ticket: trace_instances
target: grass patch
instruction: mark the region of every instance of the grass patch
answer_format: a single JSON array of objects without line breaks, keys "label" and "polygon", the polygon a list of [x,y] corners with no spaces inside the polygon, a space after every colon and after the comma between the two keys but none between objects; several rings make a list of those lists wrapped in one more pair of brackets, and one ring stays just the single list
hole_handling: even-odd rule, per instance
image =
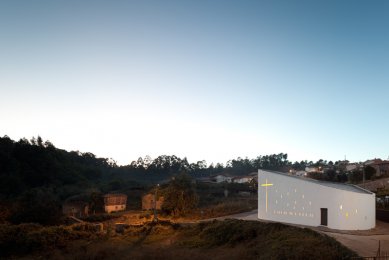
[{"label": "grass patch", "polygon": [[308,229],[303,229],[278,223],[265,223],[254,221],[230,220],[201,223],[195,226],[190,230],[186,231],[189,238],[182,242],[182,246],[199,248],[204,247],[208,248],[223,247],[237,247],[244,245],[248,253],[248,258],[263,259],[347,259],[357,255],[343,246],[334,239],[327,236]]},{"label": "grass patch", "polygon": [[[108,236],[99,237],[86,227],[79,225],[68,227],[45,227],[29,224],[5,227],[0,225],[0,251],[3,256],[17,256],[26,255],[30,258],[63,259],[200,259],[347,259],[356,255],[332,238],[308,229],[303,229],[276,223],[264,223],[255,221],[225,220],[199,223],[195,224],[176,224],[165,220],[158,223],[150,222],[143,225],[130,225],[120,234],[113,233]],[[16,255],[18,248],[25,248],[30,249]],[[13,249],[6,254],[5,253],[9,248]]]},{"label": "grass patch", "polygon": [[0,225],[0,257],[3,257],[11,255],[21,255],[33,252],[58,248],[64,248],[70,241],[84,239],[91,239],[96,238],[97,234],[96,234],[94,226],[86,224],[77,224],[70,226],[56,226],[44,227],[37,224],[21,224],[17,225]]},{"label": "grass patch", "polygon": [[81,218],[83,220],[87,222],[101,222],[121,217],[122,213],[113,213],[111,214],[103,214],[91,215]]}]

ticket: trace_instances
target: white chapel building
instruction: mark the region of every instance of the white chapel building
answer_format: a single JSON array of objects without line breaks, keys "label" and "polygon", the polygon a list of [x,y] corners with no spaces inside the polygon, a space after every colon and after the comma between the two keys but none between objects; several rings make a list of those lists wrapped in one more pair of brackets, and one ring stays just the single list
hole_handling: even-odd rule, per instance
[{"label": "white chapel building", "polygon": [[258,219],[310,226],[326,226],[331,229],[348,230],[367,230],[375,227],[375,194],[359,187],[352,185],[322,181],[284,174],[279,172],[263,170],[258,170]]}]

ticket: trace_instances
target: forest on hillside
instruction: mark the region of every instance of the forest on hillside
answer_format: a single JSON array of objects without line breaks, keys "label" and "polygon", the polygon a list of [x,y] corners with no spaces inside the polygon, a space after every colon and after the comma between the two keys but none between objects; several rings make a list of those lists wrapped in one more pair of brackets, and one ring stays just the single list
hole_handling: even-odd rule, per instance
[{"label": "forest on hillside", "polygon": [[[76,196],[84,196],[86,201],[97,200],[103,194],[111,192],[120,192],[140,197],[143,193],[147,192],[157,184],[171,183],[174,176],[184,174],[193,179],[221,174],[236,176],[243,175],[262,169],[285,171],[291,168],[297,169],[303,169],[308,165],[314,165],[328,163],[322,160],[316,163],[306,161],[291,163],[285,153],[260,156],[253,159],[243,158],[232,159],[225,165],[220,163],[207,165],[206,161],[202,160],[191,164],[187,159],[172,155],[161,155],[154,159],[147,156],[134,161],[130,165],[120,166],[111,158],[98,158],[91,152],[67,151],[57,148],[52,142],[43,140],[40,136],[29,140],[25,138],[15,141],[6,136],[0,138],[0,222],[6,218],[13,223],[34,222],[46,224],[55,224],[61,214],[61,205],[66,199]],[[97,205],[97,201],[91,203]]]},{"label": "forest on hillside", "polygon": [[225,165],[219,163],[208,165],[205,160],[194,163],[189,163],[186,158],[180,158],[174,155],[162,155],[152,160],[148,155],[124,166],[118,166],[114,160],[107,158],[98,158],[91,152],[67,151],[57,148],[49,141],[44,141],[39,137],[28,140],[24,138],[17,141],[11,140],[8,136],[0,137],[0,198],[13,198],[19,196],[23,191],[39,187],[43,187],[54,190],[62,199],[71,195],[81,189],[101,189],[105,192],[119,190],[125,185],[129,186],[150,185],[166,180],[179,173],[186,173],[194,177],[200,177],[209,176],[221,173],[225,174],[242,175],[261,169],[279,170],[286,166],[291,164],[287,159],[287,154],[279,154],[260,156],[252,160],[239,158],[231,160]]}]

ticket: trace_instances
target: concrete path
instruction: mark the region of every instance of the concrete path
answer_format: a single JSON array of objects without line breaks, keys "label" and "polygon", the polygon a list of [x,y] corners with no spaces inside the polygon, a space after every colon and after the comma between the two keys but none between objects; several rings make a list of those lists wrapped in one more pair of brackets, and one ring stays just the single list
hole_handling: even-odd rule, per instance
[{"label": "concrete path", "polygon": [[345,246],[352,250],[361,256],[368,257],[376,256],[379,246],[379,240],[381,244],[381,250],[381,254],[384,252],[389,252],[389,235],[369,235],[365,236],[361,235],[354,235],[338,233],[324,232],[323,233],[334,238]]},{"label": "concrete path", "polygon": [[[293,225],[294,226],[305,228],[310,228],[318,232],[321,232],[336,239],[338,241],[361,256],[376,256],[380,241],[381,254],[383,252],[389,253],[389,223],[378,221],[376,223],[376,228],[366,231],[341,231],[326,229],[305,226]],[[218,220],[230,219],[251,220],[258,220],[258,210],[253,210],[253,211],[216,218]]]},{"label": "concrete path", "polygon": [[258,211],[257,209],[249,212],[240,213],[232,215],[215,218],[216,219],[218,220],[231,219],[250,220],[259,220],[258,217]]}]

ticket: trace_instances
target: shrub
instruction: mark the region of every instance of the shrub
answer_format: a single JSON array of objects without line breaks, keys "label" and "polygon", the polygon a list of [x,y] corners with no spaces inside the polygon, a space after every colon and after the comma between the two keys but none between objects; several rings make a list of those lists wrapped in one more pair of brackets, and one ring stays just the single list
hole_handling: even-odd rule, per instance
[{"label": "shrub", "polygon": [[101,222],[112,219],[120,217],[118,215],[112,214],[100,214],[98,215],[90,215],[86,217],[83,217],[82,220],[89,222]]},{"label": "shrub", "polygon": [[[64,247],[69,241],[78,239],[89,238],[93,236],[93,229],[90,225],[80,224],[69,227],[59,226],[43,227],[36,224],[21,224],[19,225],[0,225],[0,256],[7,256],[17,254],[24,254],[36,251]],[[84,226],[84,228],[80,228],[80,226]]]},{"label": "shrub", "polygon": [[244,245],[249,256],[253,256],[257,259],[345,259],[356,255],[332,238],[309,229],[303,229],[278,223],[264,223],[256,221],[226,220],[224,221],[216,221],[201,223],[195,226],[187,235],[192,237],[182,244],[193,247],[218,247],[222,246],[233,247],[240,245]]}]

